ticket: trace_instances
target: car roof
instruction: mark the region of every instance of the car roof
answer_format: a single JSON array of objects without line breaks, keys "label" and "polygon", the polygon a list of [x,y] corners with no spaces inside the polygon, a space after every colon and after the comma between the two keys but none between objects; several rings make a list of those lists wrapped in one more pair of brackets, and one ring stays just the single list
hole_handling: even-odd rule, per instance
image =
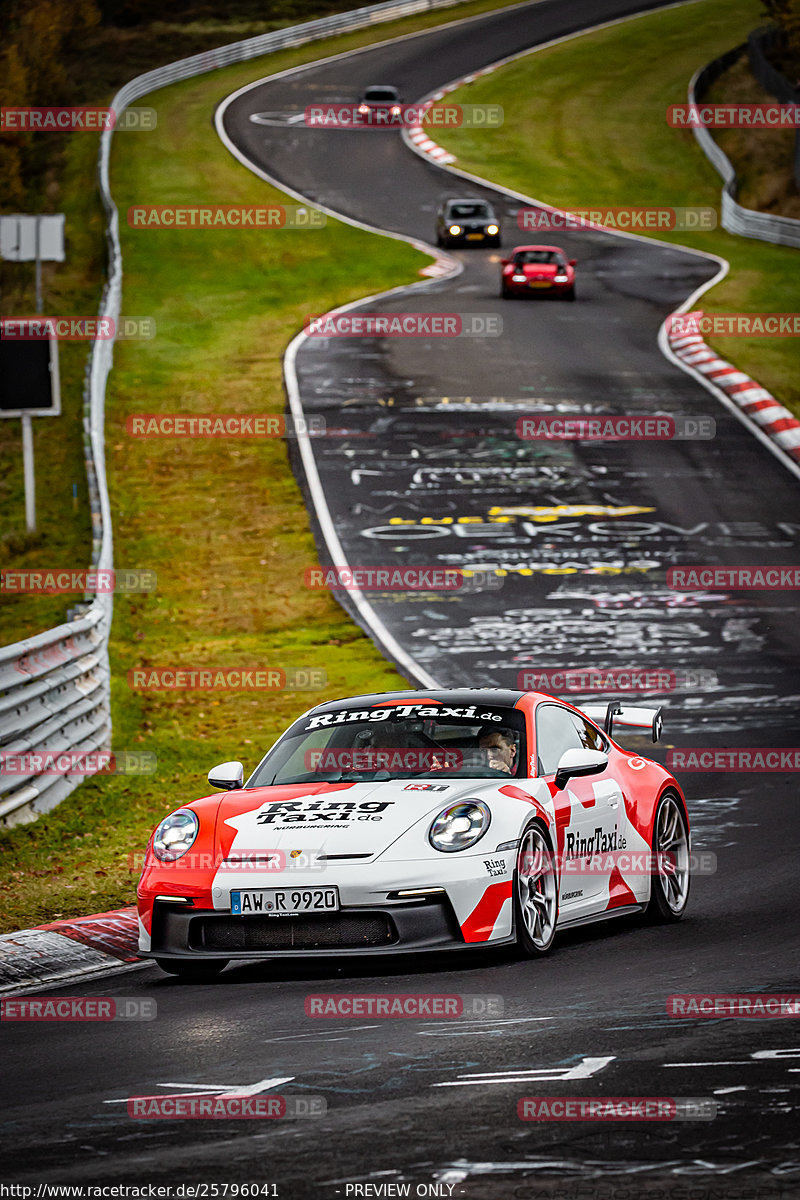
[{"label": "car roof", "polygon": [[512,253],[516,253],[522,251],[538,251],[542,250],[551,251],[555,251],[561,253],[566,253],[561,246],[547,244],[527,244],[523,245],[514,246]]},{"label": "car roof", "polygon": [[416,689],[410,688],[406,690],[346,697],[320,703],[311,712],[321,709],[337,711],[352,708],[356,705],[366,708],[399,705],[403,703],[414,704],[424,704],[427,700],[436,703],[449,704],[495,706],[513,708],[523,696],[530,694],[523,691],[498,688]]}]

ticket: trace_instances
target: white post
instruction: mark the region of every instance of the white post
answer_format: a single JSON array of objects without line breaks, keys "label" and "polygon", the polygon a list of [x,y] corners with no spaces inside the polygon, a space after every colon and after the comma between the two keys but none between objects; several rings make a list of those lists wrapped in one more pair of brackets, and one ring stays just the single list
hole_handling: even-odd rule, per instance
[{"label": "white post", "polygon": [[43,310],[42,289],[42,273],[40,253],[41,225],[41,220],[38,214],[35,218],[35,286],[36,294],[35,299],[36,313],[41,314]]},{"label": "white post", "polygon": [[25,499],[26,525],[28,532],[36,532],[35,491],[34,456],[31,415],[23,413],[21,418],[22,428],[23,458]]}]

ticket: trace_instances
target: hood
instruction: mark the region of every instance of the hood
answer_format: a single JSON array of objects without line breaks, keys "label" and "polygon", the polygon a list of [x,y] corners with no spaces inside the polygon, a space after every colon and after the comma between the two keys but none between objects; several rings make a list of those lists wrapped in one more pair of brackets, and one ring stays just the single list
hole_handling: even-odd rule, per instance
[{"label": "hood", "polygon": [[461,799],[495,792],[499,779],[437,781],[430,779],[352,783],[291,785],[232,791],[220,800],[216,828],[217,845],[224,858],[231,860],[273,850],[292,851],[367,860],[378,856],[421,819],[432,819],[440,810]]}]

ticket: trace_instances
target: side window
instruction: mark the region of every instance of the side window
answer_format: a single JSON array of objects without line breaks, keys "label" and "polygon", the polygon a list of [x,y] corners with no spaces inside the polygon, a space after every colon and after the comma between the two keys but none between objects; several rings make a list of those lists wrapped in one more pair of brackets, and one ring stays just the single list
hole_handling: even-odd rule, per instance
[{"label": "side window", "polygon": [[582,748],[605,752],[608,748],[608,744],[602,733],[588,721],[574,713],[570,713],[569,715],[576,728]]},{"label": "side window", "polygon": [[552,704],[542,704],[537,708],[536,719],[537,769],[538,775],[547,775],[555,772],[561,757],[566,750],[584,748],[585,744],[570,712],[561,706]]}]

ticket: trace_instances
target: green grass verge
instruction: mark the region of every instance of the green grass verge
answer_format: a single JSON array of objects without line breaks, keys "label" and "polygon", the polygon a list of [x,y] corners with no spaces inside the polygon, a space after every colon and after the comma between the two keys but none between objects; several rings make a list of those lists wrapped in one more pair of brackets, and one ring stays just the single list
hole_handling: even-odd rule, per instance
[{"label": "green grass verge", "polygon": [[[429,20],[405,22],[248,63],[161,90],[148,99],[160,114],[156,132],[114,139],[111,188],[121,214],[124,267],[123,312],[156,318],[155,340],[118,343],[108,389],[106,443],[117,566],[149,568],[157,573],[157,592],[116,597],[112,644],[114,749],[150,751],[158,757],[155,775],[90,779],[50,814],[29,825],[0,833],[2,931],[129,904],[134,900],[137,857],[159,818],[182,802],[209,792],[204,775],[214,763],[242,755],[250,768],[292,718],[327,697],[406,686],[330,595],[305,589],[302,571],[317,560],[305,508],[289,466],[286,443],[274,440],[134,440],[125,432],[125,417],[136,412],[282,412],[282,352],[307,315],[375,291],[415,280],[428,259],[406,244],[333,222],[314,231],[133,231],[124,223],[128,205],[182,203],[269,204],[287,199],[236,163],[213,133],[212,115],[217,102],[250,79],[433,21]],[[327,672],[327,686],[320,691],[259,693],[135,692],[127,686],[127,672],[137,666],[310,667]],[[87,201],[83,218],[91,225],[93,208]]]},{"label": "green grass verge", "polygon": [[[91,554],[91,527],[82,444],[82,389],[88,350],[87,343],[62,343],[60,357],[63,416],[33,421],[36,470],[37,533],[26,533],[20,422],[0,419],[0,569],[86,568]],[[105,266],[104,218],[95,187],[98,138],[88,133],[62,139],[38,201],[31,200],[31,211],[62,211],[66,213],[67,262],[43,266],[45,313],[89,316],[97,312]],[[119,62],[128,63],[127,77],[170,60],[288,23],[285,19],[244,24],[233,17],[226,22],[203,26],[156,27],[149,38],[141,31],[102,29],[87,40],[82,61],[69,63],[71,72],[91,83],[74,103],[107,104],[121,82]],[[407,18],[256,59],[206,76],[203,86],[207,97],[203,148],[217,140],[209,121],[216,102],[248,81],[313,60],[507,6],[509,0],[476,0],[470,3]],[[0,598],[0,646],[64,622],[69,608],[83,598],[77,595],[5,595]],[[0,313],[5,315],[34,313],[33,264],[0,263]],[[117,159],[137,137],[148,139],[145,195],[150,195],[149,178],[159,178],[175,148],[148,134],[119,134],[114,141]],[[150,103],[158,108],[161,121],[172,121],[170,92],[153,93]],[[126,275],[124,310],[135,316],[133,300]],[[203,197],[202,180],[188,182],[189,195]],[[156,264],[169,289],[170,260]],[[377,259],[373,282],[380,287],[380,265]],[[264,308],[271,302],[269,294],[263,292]],[[282,346],[270,348],[276,360]],[[73,500],[73,484],[77,484],[77,504]],[[207,308],[210,324],[216,316]]]},{"label": "green grass verge", "polygon": [[[669,128],[664,115],[669,104],[685,102],[687,84],[696,69],[743,40],[761,18],[757,0],[704,0],[698,3],[634,19],[527,56],[447,96],[449,102],[502,104],[506,121],[499,130],[456,129],[433,136],[457,156],[457,167],[533,197],[564,207],[611,206],[712,205],[719,211],[721,181],[690,133]],[[714,232],[661,234],[661,238],[721,255],[731,263],[730,275],[701,299],[700,306],[707,312],[795,312],[800,310],[800,281],[797,250],[736,237],[719,229]],[[719,338],[707,339],[719,353],[749,373],[800,417],[797,341],[789,338]]]},{"label": "green grass verge", "polygon": [[[25,519],[21,424],[17,419],[0,419],[0,569],[83,568],[89,567],[92,538],[82,432],[82,389],[89,348],[87,342],[61,342],[58,348],[62,413],[59,417],[33,418],[37,532],[27,533]],[[65,154],[64,173],[59,183],[52,182],[56,209],[66,214],[66,263],[43,263],[44,312],[89,317],[98,312],[105,253],[102,210],[92,185],[96,171],[97,139],[90,134],[71,138]],[[81,595],[29,595],[2,593],[0,597],[0,644],[6,644],[65,621],[68,607],[83,599]],[[2,314],[33,314],[35,310],[33,263],[3,263],[2,268]]]}]

